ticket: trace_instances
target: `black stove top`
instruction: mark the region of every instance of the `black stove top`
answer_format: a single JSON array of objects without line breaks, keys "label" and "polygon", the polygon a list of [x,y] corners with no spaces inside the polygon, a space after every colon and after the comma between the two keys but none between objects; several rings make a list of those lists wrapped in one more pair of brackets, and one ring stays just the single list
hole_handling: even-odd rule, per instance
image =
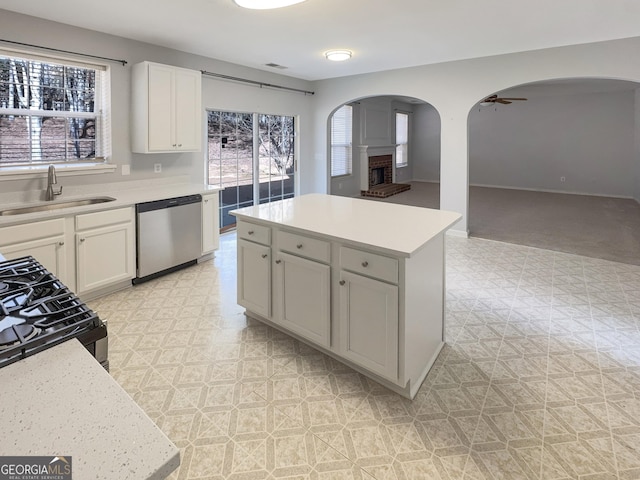
[{"label": "black stove top", "polygon": [[103,326],[98,316],[61,282],[31,256],[0,262],[0,367],[7,365],[72,338],[88,335],[92,330]]}]

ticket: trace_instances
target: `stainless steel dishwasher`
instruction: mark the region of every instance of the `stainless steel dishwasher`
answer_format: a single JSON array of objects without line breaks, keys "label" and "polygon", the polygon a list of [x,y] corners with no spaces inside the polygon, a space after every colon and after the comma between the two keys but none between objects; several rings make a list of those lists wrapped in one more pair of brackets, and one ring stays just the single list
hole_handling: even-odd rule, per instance
[{"label": "stainless steel dishwasher", "polygon": [[164,274],[195,263],[201,255],[202,221],[202,198],[200,194],[192,195],[136,204],[136,227],[137,275],[133,282],[138,283]]}]

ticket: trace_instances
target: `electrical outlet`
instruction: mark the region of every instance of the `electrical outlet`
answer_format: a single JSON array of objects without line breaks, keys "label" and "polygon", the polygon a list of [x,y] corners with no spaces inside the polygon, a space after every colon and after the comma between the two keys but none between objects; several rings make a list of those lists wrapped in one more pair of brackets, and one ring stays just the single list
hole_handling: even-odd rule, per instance
[{"label": "electrical outlet", "polygon": [[130,165],[126,164],[123,164],[121,167],[122,174],[123,176],[130,175]]},{"label": "electrical outlet", "polygon": [[155,165],[154,163],[154,173],[161,173],[162,171],[162,165],[160,163],[156,163]]},{"label": "electrical outlet", "polygon": [[560,181],[564,183],[566,181],[566,177],[565,176],[561,176],[560,179]]}]

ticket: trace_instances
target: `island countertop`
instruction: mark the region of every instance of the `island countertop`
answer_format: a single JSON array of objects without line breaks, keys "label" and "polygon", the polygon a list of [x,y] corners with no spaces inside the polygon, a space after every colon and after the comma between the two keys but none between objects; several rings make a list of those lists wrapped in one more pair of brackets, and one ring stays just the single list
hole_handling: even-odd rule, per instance
[{"label": "island countertop", "polygon": [[275,223],[308,232],[352,242],[387,251],[405,257],[409,257],[419,250],[429,241],[457,222],[462,216],[455,212],[381,202],[362,199],[321,194],[307,194],[285,200],[237,209],[230,213],[236,217],[250,219],[267,223]]},{"label": "island countertop", "polygon": [[72,478],[84,479],[125,480],[164,479],[180,465],[179,450],[77,340],[73,339],[0,369],[0,429],[3,439],[0,445],[0,456],[72,456]]}]

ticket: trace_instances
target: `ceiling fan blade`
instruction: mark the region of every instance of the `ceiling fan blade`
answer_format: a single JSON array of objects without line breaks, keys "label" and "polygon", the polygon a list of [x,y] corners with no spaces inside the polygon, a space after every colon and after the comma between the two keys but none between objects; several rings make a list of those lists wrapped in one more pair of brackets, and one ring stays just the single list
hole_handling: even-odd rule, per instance
[{"label": "ceiling fan blade", "polygon": [[520,98],[504,97],[500,97],[501,99],[506,100],[510,100],[525,101],[528,99],[526,98]]},{"label": "ceiling fan blade", "polygon": [[495,102],[503,104],[510,104],[513,103],[502,98],[497,98],[495,101]]}]

